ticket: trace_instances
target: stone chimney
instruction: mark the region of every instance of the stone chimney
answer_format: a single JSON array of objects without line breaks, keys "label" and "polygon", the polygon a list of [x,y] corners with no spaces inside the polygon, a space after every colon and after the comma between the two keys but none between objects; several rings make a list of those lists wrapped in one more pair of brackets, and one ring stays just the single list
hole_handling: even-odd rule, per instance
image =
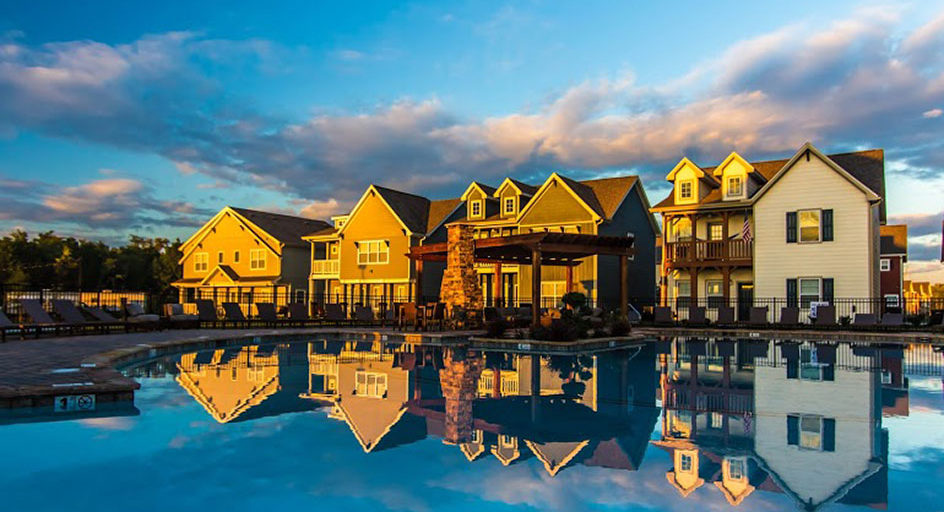
[{"label": "stone chimney", "polygon": [[466,352],[464,348],[444,349],[444,367],[440,372],[440,383],[444,400],[444,428],[443,441],[450,444],[458,444],[470,441],[473,428],[473,403],[476,398],[478,382],[484,366],[484,359],[479,353]]},{"label": "stone chimney", "polygon": [[484,305],[484,301],[478,278],[474,265],[474,251],[475,243],[472,226],[465,224],[453,224],[448,227],[448,240],[447,267],[444,272],[441,284],[440,296],[450,312],[454,306],[460,306],[468,310],[480,310]]}]

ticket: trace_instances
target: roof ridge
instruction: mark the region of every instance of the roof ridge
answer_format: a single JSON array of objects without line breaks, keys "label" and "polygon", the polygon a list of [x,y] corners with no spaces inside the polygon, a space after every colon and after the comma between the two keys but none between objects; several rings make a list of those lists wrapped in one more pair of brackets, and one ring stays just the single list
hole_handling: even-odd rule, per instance
[{"label": "roof ridge", "polygon": [[422,199],[429,201],[431,201],[429,198],[421,195],[392,188],[376,184],[372,184],[372,186],[379,190],[389,191]]},{"label": "roof ridge", "polygon": [[259,210],[250,208],[239,207],[228,205],[228,207],[234,210],[274,216],[283,217],[300,220],[314,222],[328,223],[324,220],[305,217],[298,215],[293,215],[275,212],[271,212],[263,210]]}]

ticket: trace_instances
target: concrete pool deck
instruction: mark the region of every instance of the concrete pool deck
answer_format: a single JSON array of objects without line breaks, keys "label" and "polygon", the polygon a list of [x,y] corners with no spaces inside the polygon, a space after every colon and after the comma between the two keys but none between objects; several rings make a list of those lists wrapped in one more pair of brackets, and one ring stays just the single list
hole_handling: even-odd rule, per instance
[{"label": "concrete pool deck", "polygon": [[647,339],[676,336],[800,339],[893,343],[944,343],[944,334],[930,333],[876,333],[852,331],[776,330],[641,327],[634,330],[630,337],[617,339],[594,339],[568,343],[543,342],[511,339],[491,340],[479,337],[482,332],[401,332],[388,328],[364,327],[339,328],[335,327],[302,328],[195,329],[15,340],[0,344],[0,410],[25,407],[51,407],[56,396],[95,394],[101,403],[131,399],[139,385],[132,379],[124,376],[115,366],[127,362],[161,356],[187,349],[221,348],[229,345],[250,343],[257,337],[281,336],[287,338],[332,334],[348,334],[364,336],[388,335],[415,343],[471,338],[470,348],[492,348],[504,350],[550,350],[563,353],[611,348],[627,343],[638,343]]}]

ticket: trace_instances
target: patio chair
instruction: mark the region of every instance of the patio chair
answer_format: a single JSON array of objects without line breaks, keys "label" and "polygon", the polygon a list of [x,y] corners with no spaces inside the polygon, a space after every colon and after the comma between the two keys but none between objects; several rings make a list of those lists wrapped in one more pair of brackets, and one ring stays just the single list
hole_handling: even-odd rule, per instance
[{"label": "patio chair", "polygon": [[762,306],[758,307],[756,306],[751,308],[750,312],[749,323],[752,327],[764,326],[768,325],[768,306]]},{"label": "patio chair", "polygon": [[55,299],[51,301],[54,312],[61,318],[63,322],[72,326],[77,330],[86,330],[97,327],[100,333],[104,333],[105,326],[97,323],[93,325],[77,307],[71,300],[59,299]]},{"label": "patio chair", "polygon": [[515,319],[515,308],[511,307],[498,307],[497,310],[499,316],[505,320],[513,324]]},{"label": "patio chair", "polygon": [[818,306],[816,309],[817,315],[814,321],[814,325],[818,327],[833,327],[837,325],[836,320],[836,307],[831,305],[829,306]]},{"label": "patio chair", "polygon": [[159,326],[160,320],[160,316],[155,314],[150,314],[146,313],[143,307],[138,303],[130,302],[126,304],[125,309],[128,316],[127,316],[126,320],[129,324],[140,327],[148,327],[155,328]]},{"label": "patio chair", "polygon": [[368,306],[363,306],[357,305],[355,308],[354,320],[358,323],[368,325],[375,324],[376,320],[372,307]]},{"label": "patio chair", "polygon": [[484,307],[483,310],[483,318],[485,322],[495,322],[501,318],[499,315],[497,308],[491,307]]},{"label": "patio chair", "polygon": [[426,328],[429,328],[431,324],[435,323],[439,330],[443,330],[445,319],[445,303],[439,302],[431,303],[427,306],[425,324]]},{"label": "patio chair", "polygon": [[869,327],[875,327],[877,324],[877,319],[875,314],[871,313],[855,313],[855,315],[852,324],[853,326],[858,328]]},{"label": "patio chair", "polygon": [[415,330],[419,327],[419,323],[418,310],[415,303],[411,302],[400,304],[398,316],[398,324],[397,326],[400,330],[404,330],[408,325],[412,325]]},{"label": "patio chair", "polygon": [[57,336],[61,329],[72,331],[74,327],[64,323],[56,322],[44,309],[42,303],[39,299],[19,299],[19,303],[23,312],[24,312],[32,325],[36,326],[36,336],[38,337],[42,329],[52,329]]},{"label": "patio chair", "polygon": [[533,322],[532,313],[532,309],[531,304],[521,304],[515,311],[514,317],[516,325],[529,325]]},{"label": "patio chair", "polygon": [[96,322],[100,322],[102,326],[106,326],[110,327],[115,326],[122,327],[127,331],[129,328],[129,324],[116,317],[101,307],[83,307],[82,310],[87,314],[94,318]]},{"label": "patio chair", "polygon": [[672,310],[670,307],[662,306],[658,306],[654,308],[654,323],[657,325],[674,325],[674,320]]},{"label": "patio chair", "polygon": [[797,327],[799,324],[799,308],[795,307],[782,307],[781,310],[780,319],[778,325],[782,327]]},{"label": "patio chair", "polygon": [[199,327],[199,321],[200,319],[198,315],[188,314],[184,313],[183,305],[179,303],[170,303],[168,304],[164,304],[164,316],[172,327],[189,326]]},{"label": "patio chair", "polygon": [[885,329],[899,329],[904,326],[903,315],[899,312],[895,313],[887,312],[882,315],[881,320],[881,327]]},{"label": "patio chair", "polygon": [[241,325],[247,327],[250,325],[251,321],[245,316],[239,304],[231,302],[224,302],[222,305],[224,312],[224,317],[225,321],[230,323],[237,328]]},{"label": "patio chair", "polygon": [[706,308],[701,306],[690,306],[689,308],[688,319],[686,320],[686,324],[692,326],[702,326],[707,325]]},{"label": "patio chair", "polygon": [[735,309],[731,306],[719,306],[718,311],[717,325],[722,326],[731,326],[735,325]]},{"label": "patio chair", "polygon": [[201,325],[208,322],[213,327],[215,327],[221,323],[217,313],[217,309],[212,300],[206,299],[197,299],[195,302],[197,308],[199,321]]}]

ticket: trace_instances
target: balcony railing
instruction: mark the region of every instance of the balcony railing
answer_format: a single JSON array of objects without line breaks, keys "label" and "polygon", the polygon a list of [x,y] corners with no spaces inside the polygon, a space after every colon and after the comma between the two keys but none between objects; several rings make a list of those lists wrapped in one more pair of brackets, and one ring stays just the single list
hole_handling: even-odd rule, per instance
[{"label": "balcony railing", "polygon": [[312,260],[312,276],[325,276],[329,275],[333,276],[339,274],[339,260]]},{"label": "balcony railing", "polygon": [[666,260],[671,264],[716,263],[749,263],[752,259],[753,243],[742,239],[734,239],[730,240],[707,240],[668,242],[666,246]]}]

